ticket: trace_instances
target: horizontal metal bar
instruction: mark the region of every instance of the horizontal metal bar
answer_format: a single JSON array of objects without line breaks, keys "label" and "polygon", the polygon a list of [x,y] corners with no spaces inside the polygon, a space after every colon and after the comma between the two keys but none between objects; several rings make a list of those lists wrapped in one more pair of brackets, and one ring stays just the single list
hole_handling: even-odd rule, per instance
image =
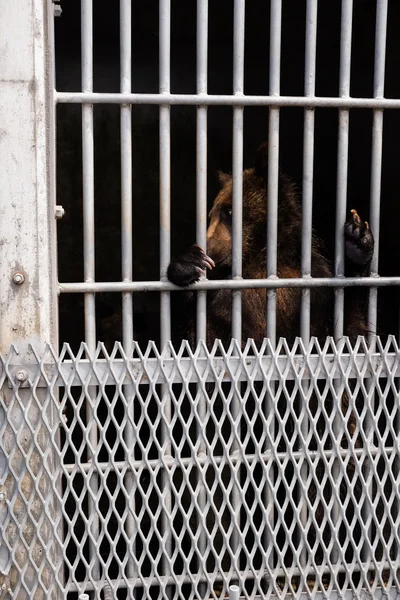
[{"label": "horizontal metal bar", "polygon": [[[157,575],[156,577],[146,577],[130,578],[120,577],[116,580],[108,580],[113,589],[138,589],[162,588],[168,585],[179,587],[185,583],[195,585],[202,582],[208,582],[210,577],[199,574],[179,575],[179,586],[176,581],[176,576]],[[365,589],[361,590],[361,598],[377,600],[398,600],[398,593],[395,587],[389,588],[375,588],[373,598]],[[104,587],[104,579],[97,583],[92,580],[87,580],[79,586],[71,581],[67,587],[67,592],[77,592],[98,590],[102,591]],[[329,592],[329,600],[354,600],[355,596],[352,589],[339,591],[333,590]],[[274,581],[287,576],[287,571],[290,571],[290,577],[298,576],[305,577],[305,573],[296,568],[285,569],[274,568]],[[253,569],[246,571],[234,571],[234,575],[239,577],[239,581],[248,582],[254,580]],[[316,572],[312,567],[307,570],[307,575],[311,578],[317,571],[319,575],[332,573],[332,567],[328,565],[321,565]],[[375,564],[369,563],[358,563],[360,569],[354,569],[352,573],[376,572]],[[380,572],[385,569],[393,570],[393,566],[386,561],[379,561]],[[326,600],[326,595],[322,592],[317,592],[312,595],[313,600]],[[337,565],[334,573],[340,573],[348,570],[348,565]],[[269,577],[268,573],[258,568],[259,577]],[[305,600],[310,598],[310,593],[301,593],[300,598]],[[255,596],[253,600],[261,600],[261,596]],[[278,599],[276,595],[271,595],[271,599]],[[287,598],[293,597],[288,594]],[[220,581],[220,576],[216,582]]]},{"label": "horizontal metal bar", "polygon": [[342,287],[377,287],[400,286],[400,276],[394,277],[368,277],[358,278],[354,277],[344,278],[285,278],[257,279],[200,281],[185,288],[179,287],[167,281],[106,282],[87,282],[59,283],[59,293],[109,292],[144,292],[213,290],[224,289],[264,289],[291,288],[310,288],[329,287],[333,288]]},{"label": "horizontal metal bar", "polygon": [[[160,467],[160,458],[150,459],[145,460],[96,462],[93,469],[93,462],[63,464],[63,471],[75,475],[97,471],[101,473],[118,472],[126,474],[126,472],[132,470],[136,472],[153,469],[158,471]],[[235,465],[239,462],[244,464],[244,460],[250,465],[261,461],[265,462],[276,461],[283,464],[288,462],[288,457],[295,461],[304,461],[305,451],[292,451],[289,456],[287,452],[275,452],[268,450],[258,455],[252,454],[244,454],[239,450],[229,454],[229,462]],[[340,457],[345,458],[349,455],[349,448],[336,448],[333,450],[325,449],[318,451],[307,449],[307,458],[310,463],[317,462],[323,457],[327,459]],[[174,473],[180,468],[190,467],[194,468],[193,456],[187,457],[180,456],[179,460],[174,456],[163,455],[162,464],[163,468],[174,468]],[[206,465],[218,465],[225,464],[227,457],[223,455],[219,456],[213,455],[212,459],[204,453],[196,455],[196,465],[202,466]],[[383,448],[370,445],[368,449],[368,455],[372,457],[385,455],[389,456],[399,451],[391,446]],[[365,455],[365,448],[355,448],[351,450],[351,455],[360,457]]]},{"label": "horizontal metal bar", "polygon": [[117,93],[92,93],[70,92],[55,92],[55,99],[56,103],[99,104],[119,104],[162,105],[166,106],[175,105],[216,106],[220,105],[237,106],[255,106],[298,107],[315,108],[319,107],[336,108],[400,109],[400,99],[373,98],[335,97],[276,96],[224,95],[190,94],[173,94],[167,93],[163,94]]},{"label": "horizontal metal bar", "polygon": [[[233,376],[236,381],[254,381],[277,380],[342,379],[345,372],[347,378],[359,379],[362,370],[364,379],[375,376],[377,372],[382,379],[389,373],[394,377],[400,377],[400,361],[397,353],[393,352],[387,353],[383,362],[381,353],[368,354],[343,352],[337,355],[332,353],[310,354],[307,358],[300,354],[271,356],[199,356],[192,358],[186,357],[134,358],[129,360],[117,359],[112,360],[98,359],[94,362],[87,359],[76,361],[65,360],[57,365],[53,363],[42,364],[40,368],[53,385],[65,387],[97,385],[152,384],[194,383],[223,381],[232,382]],[[23,364],[28,377],[19,387],[37,387],[48,386],[42,377],[38,378],[37,364]],[[10,364],[6,366],[8,373],[17,375],[22,366]]]}]

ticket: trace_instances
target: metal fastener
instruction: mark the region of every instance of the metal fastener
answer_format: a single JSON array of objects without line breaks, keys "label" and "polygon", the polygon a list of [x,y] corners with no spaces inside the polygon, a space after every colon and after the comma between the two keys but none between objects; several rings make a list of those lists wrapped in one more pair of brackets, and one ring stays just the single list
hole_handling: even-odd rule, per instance
[{"label": "metal fastener", "polygon": [[24,274],[20,272],[16,272],[13,276],[13,281],[16,285],[20,285],[25,282],[25,278]]},{"label": "metal fastener", "polygon": [[65,214],[65,209],[60,205],[56,205],[55,210],[55,218],[58,219],[62,219]]},{"label": "metal fastener", "polygon": [[27,380],[28,376],[28,375],[27,371],[23,370],[21,370],[17,372],[16,376],[16,380],[20,382],[23,382]]},{"label": "metal fastener", "polygon": [[54,10],[54,16],[56,17],[60,17],[62,13],[62,10],[61,5],[56,2],[56,0],[53,0]]},{"label": "metal fastener", "polygon": [[5,499],[5,494],[4,492],[0,492],[0,502],[3,502]]}]

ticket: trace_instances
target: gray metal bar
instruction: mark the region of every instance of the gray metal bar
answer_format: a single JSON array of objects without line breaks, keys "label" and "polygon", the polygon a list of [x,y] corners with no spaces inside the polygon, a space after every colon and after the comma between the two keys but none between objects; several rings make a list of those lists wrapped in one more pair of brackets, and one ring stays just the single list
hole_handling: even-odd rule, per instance
[{"label": "gray metal bar", "polygon": [[[307,108],[304,113],[303,161],[302,212],[302,238],[301,261],[301,274],[303,278],[311,278],[312,256],[312,232],[313,182],[314,152],[314,126],[315,116],[313,108]],[[307,0],[305,40],[305,70],[304,91],[306,97],[315,96],[316,45],[317,35],[317,18],[318,0]],[[311,290],[304,287],[302,291],[300,322],[300,335],[306,348],[310,341]],[[298,494],[299,500],[303,503],[300,516],[301,523],[305,529],[308,518],[308,511],[306,499],[299,485]],[[309,423],[305,409],[306,402],[301,394],[302,410],[303,414],[301,426],[301,432],[305,440],[309,429]],[[305,460],[299,474],[303,482],[307,481],[308,471],[307,463]],[[304,567],[307,562],[307,553],[305,546],[300,556],[300,562]],[[308,384],[304,381],[303,394],[307,393],[309,388]],[[297,541],[302,542],[302,536],[299,532]],[[300,447],[304,446],[300,441]]]},{"label": "gray metal bar", "polygon": [[[301,273],[304,278],[311,277],[312,233],[313,176],[314,156],[314,109],[306,109],[304,114],[303,165],[302,216],[302,240],[301,263]],[[308,0],[307,7],[305,38],[306,42],[305,63],[305,94],[308,98],[315,95],[316,42],[317,36],[317,14],[318,0]],[[302,294],[301,315],[301,336],[305,344],[308,345],[310,334],[310,289],[304,289]]]},{"label": "gray metal bar", "polygon": [[[121,219],[122,261],[122,281],[132,282],[133,272],[132,249],[132,111],[131,105],[122,105],[121,110],[120,130],[121,140]],[[131,0],[120,0],[120,85],[121,93],[130,93],[131,87]],[[124,292],[122,296],[123,342],[125,351],[129,354],[133,339],[133,316],[132,293]]]},{"label": "gray metal bar", "polygon": [[[374,254],[371,261],[371,275],[375,277],[378,273],[379,261],[380,212],[382,164],[383,122],[383,110],[374,110],[373,117],[372,138],[371,174],[370,197],[370,223],[374,236],[375,241]],[[388,2],[384,0],[378,0],[376,12],[375,47],[374,76],[374,98],[383,98],[384,89]],[[378,302],[378,287],[370,287],[369,292],[368,318],[369,342],[374,348],[376,341]],[[373,383],[371,379],[367,383],[367,389],[372,391],[369,396],[370,410],[364,422],[365,434],[367,440],[370,445],[374,438],[373,421],[377,399],[373,390]],[[364,466],[363,473],[366,481],[370,481],[371,472],[373,468],[370,461],[366,461]],[[370,501],[366,500],[363,510],[364,519],[367,523],[371,509]],[[371,551],[367,543],[363,546],[362,555],[364,560],[371,560]],[[367,530],[368,541],[373,543],[374,534],[371,525]],[[373,495],[373,484],[369,483],[369,493]]]},{"label": "gray metal bar", "polygon": [[[83,217],[84,239],[84,278],[86,282],[90,283],[95,281],[95,238],[94,215],[94,150],[93,127],[93,107],[89,105],[82,105],[82,150],[83,172]],[[82,89],[86,92],[91,92],[93,88],[93,38],[92,27],[93,13],[92,0],[82,0],[81,10],[82,26],[81,32],[82,38]],[[88,292],[85,296],[85,338],[89,348],[94,348],[96,343],[95,300],[95,296]]]},{"label": "gray metal bar", "polygon": [[[160,234],[160,281],[166,281],[166,273],[170,260],[170,139],[170,107],[161,103],[160,110]],[[160,98],[170,93],[170,0],[160,0],[159,7],[159,25],[160,29],[159,56],[159,86]],[[170,297],[168,293],[162,293],[160,300],[160,314],[161,348],[171,339],[170,306]]]},{"label": "gray metal bar", "polygon": [[[348,158],[349,111],[347,109],[339,110],[338,156],[337,177],[337,194],[335,236],[335,277],[345,277],[345,250],[343,228],[346,218]],[[352,35],[352,24],[353,0],[342,0],[340,59],[340,70],[339,93],[340,97],[348,97],[350,92],[351,47]],[[344,314],[344,289],[337,289],[335,293],[334,328],[335,339],[339,340],[343,336]]]},{"label": "gray metal bar", "polygon": [[[232,280],[242,280],[242,260],[243,180],[243,107],[236,105],[233,109],[233,136],[232,159]],[[243,95],[244,87],[244,54],[245,32],[245,0],[234,0],[233,42],[233,95],[238,96]],[[231,496],[232,507],[235,512],[232,537],[232,548],[236,560],[232,566],[236,571],[236,566],[239,562],[240,517],[241,495],[239,487],[235,485],[232,489]],[[242,293],[239,289],[232,292],[232,337],[240,348],[242,343]],[[231,412],[236,425],[232,426],[233,439],[232,446],[233,452],[238,451],[240,446],[241,429],[240,422],[240,395],[237,391],[233,396]]]},{"label": "gray metal bar", "polygon": [[134,104],[163,105],[222,106],[241,106],[306,107],[344,108],[387,109],[400,109],[400,99],[374,98],[330,97],[282,96],[269,95],[265,96],[247,95],[240,96],[228,95],[220,95],[176,94],[166,93],[161,96],[157,94],[143,94],[135,93],[129,94],[103,93],[56,92],[56,101],[60,103],[76,103],[81,104],[85,103],[100,104]]},{"label": "gray metal bar", "polygon": [[[160,105],[159,115],[160,155],[160,280],[166,280],[166,273],[170,260],[170,234],[171,228],[170,187],[171,183],[170,176],[170,107],[166,105]],[[159,0],[159,92],[161,97],[170,93],[170,40],[171,0]],[[163,471],[162,481],[164,500],[164,505],[161,518],[161,528],[164,539],[163,557],[160,561],[163,575],[170,576],[170,561],[172,554],[171,518],[172,508],[172,494],[167,474]],[[160,337],[161,349],[163,349],[171,338],[171,309],[169,292],[160,292]],[[169,431],[166,425],[170,423],[172,416],[171,402],[167,386],[163,385],[161,391],[164,406],[165,422],[161,430],[162,455],[159,459],[171,454],[171,443],[169,439]],[[172,597],[172,588],[167,588],[167,596]]]},{"label": "gray metal bar", "polygon": [[[279,129],[280,109],[271,105],[269,109],[268,160],[267,203],[268,201],[267,220],[266,261],[266,278],[272,282],[277,280],[278,211],[279,167]],[[276,97],[280,95],[281,28],[282,22],[282,0],[271,0],[270,7],[269,84],[269,92],[271,96]],[[271,346],[275,349],[276,339],[276,288],[267,288],[266,301],[266,335],[270,340]],[[271,533],[275,525],[275,516],[273,508],[274,502],[274,494],[269,485],[265,485],[263,493],[266,508],[269,510],[268,525],[263,536],[263,542],[266,550],[270,549],[272,544]],[[275,383],[271,383],[271,390],[266,395],[264,403],[265,416],[273,414]],[[266,447],[268,452],[272,447],[271,440],[275,438],[276,423],[274,418],[270,424]],[[275,559],[273,551],[269,556],[266,568],[275,568]],[[274,481],[274,474],[271,470],[271,477]]]},{"label": "gray metal bar", "polygon": [[167,281],[128,282],[102,282],[88,283],[80,282],[59,284],[59,293],[108,292],[114,292],[133,291],[137,292],[164,291],[206,290],[229,289],[267,289],[288,287],[293,288],[309,288],[328,287],[332,288],[345,287],[391,287],[400,285],[400,277],[393,277],[361,278],[351,277],[342,279],[334,277],[330,278],[315,278],[311,279],[299,278],[288,279],[284,278],[270,279],[215,280],[201,281],[186,288],[181,288]]},{"label": "gray metal bar", "polygon": [[[251,465],[254,463],[258,465],[260,461],[269,462],[276,459],[283,465],[287,460],[288,456],[287,452],[276,452],[269,451],[254,455],[246,454],[246,461]],[[307,456],[310,461],[314,463],[320,461],[323,455],[328,461],[332,456],[337,457],[338,455],[343,458],[348,457],[349,449],[339,448],[331,450],[327,449],[320,451],[315,451],[307,450]],[[135,471],[141,471],[145,469],[154,470],[159,466],[159,459],[146,459],[146,461],[137,460],[129,462],[129,467]],[[109,462],[97,462],[96,467],[100,472],[113,471],[123,472],[127,467],[126,461],[114,461],[110,464]],[[225,456],[215,456],[211,459],[203,455],[196,459],[199,465],[221,465],[226,461]],[[370,449],[371,456],[376,457],[385,454],[389,458],[394,452],[398,452],[396,447],[389,447],[385,448],[383,453],[382,449],[375,446]],[[176,458],[173,456],[165,456],[163,464],[166,468],[172,468],[176,469]],[[182,468],[188,467],[194,463],[192,457],[180,457],[179,461]],[[292,451],[289,456],[295,461],[303,460],[304,456],[304,451]],[[79,469],[84,473],[89,472],[93,467],[92,463],[79,463]],[[69,474],[76,470],[76,464],[65,464],[62,469]],[[230,461],[235,464],[244,460],[238,453],[230,455]],[[361,448],[356,448],[351,452],[358,457],[365,455],[365,450]]]},{"label": "gray metal bar", "polygon": [[[232,194],[232,279],[239,281],[242,277],[242,193],[243,153],[243,107],[237,105],[233,110],[233,139],[232,162],[232,181],[233,185]],[[245,29],[245,0],[235,0],[234,7],[234,39],[233,86],[233,92],[235,96],[242,96],[244,89],[244,51]],[[242,302],[241,291],[232,292],[232,338],[236,339],[240,346],[242,335]]]},{"label": "gray metal bar", "polygon": [[[56,366],[50,363],[44,365],[43,370],[48,374],[52,373],[51,381],[53,386],[82,386],[82,380],[91,386],[94,381],[101,385],[125,384],[134,381],[135,385],[147,385],[152,382],[165,383],[173,378],[174,383],[191,382],[199,382],[199,376],[205,376],[205,382],[215,382],[216,375],[221,376],[223,381],[232,381],[231,374],[237,372],[244,357],[232,355],[228,357],[200,355],[195,358],[196,370],[193,370],[193,359],[184,357],[179,358],[179,372],[176,368],[176,358],[163,356],[161,363],[159,358],[133,359],[128,361],[121,359],[113,359],[112,368],[107,360],[100,359],[96,360],[96,373],[93,373],[93,361],[81,358],[79,362],[66,360]],[[381,378],[400,377],[400,362],[398,352],[384,352],[384,364],[382,364],[382,352],[369,351],[367,356],[362,352],[340,353],[340,367],[332,368],[338,353],[329,352],[322,356],[327,366],[323,369],[321,365],[322,357],[318,352],[306,356],[298,354],[292,356],[288,368],[288,357],[276,351],[258,356],[246,356],[246,366],[256,382],[267,379],[276,380],[293,379],[301,372],[302,380],[317,379],[327,379],[327,369],[332,379],[343,378],[343,372],[351,379],[357,379],[361,370],[365,379],[372,378],[378,371]],[[24,366],[28,375],[27,382],[20,387],[31,387],[34,380],[36,388],[46,387],[44,380],[36,380],[37,364]],[[248,381],[248,376],[245,370],[241,370],[237,377],[238,381]],[[22,368],[18,364],[14,366],[11,364],[7,366],[9,373],[17,372]],[[213,370],[209,369],[211,363]]]},{"label": "gray metal bar", "polygon": [[[370,211],[370,224],[375,240],[374,254],[371,263],[371,275],[377,275],[379,266],[380,213],[381,182],[382,170],[382,149],[383,127],[383,110],[374,110],[373,119],[372,142],[371,172]],[[378,0],[377,4],[376,19],[375,46],[374,83],[374,98],[382,98],[384,93],[387,22],[388,3],[387,0]],[[376,333],[377,323],[378,295],[378,290],[374,287],[370,289],[368,319],[368,324],[371,343],[373,337]]]},{"label": "gray metal bar", "polygon": [[[122,260],[121,273],[123,281],[132,282],[133,274],[133,266],[132,249],[133,245],[132,230],[132,105],[121,105],[120,118],[121,162],[121,256]],[[131,0],[120,0],[120,93],[130,93],[132,84],[131,77],[131,52],[132,40],[131,21],[132,15]],[[135,482],[132,472],[128,472],[123,481],[130,497],[129,510],[126,518],[125,527],[129,543],[129,556],[126,567],[127,576],[132,577],[136,576],[134,557],[136,552],[135,537],[135,524],[133,516],[135,512],[134,492]],[[133,326],[133,292],[122,292],[122,324],[123,346],[125,352],[128,357],[132,355],[134,333]],[[122,389],[127,401],[127,411],[128,421],[125,427],[124,435],[127,447],[132,453],[135,445],[135,436],[132,424],[134,422],[133,407],[134,390],[132,385],[127,385]]]},{"label": "gray metal bar", "polygon": [[[267,223],[267,246],[266,277],[272,279],[277,277],[277,240],[278,201],[279,167],[279,108],[271,107],[269,113],[268,165],[268,188],[267,192],[268,200]],[[270,19],[270,63],[269,86],[270,95],[274,97],[280,95],[280,72],[281,38],[282,0],[271,0]],[[274,346],[276,341],[276,290],[270,289],[267,293],[267,305],[266,328],[267,336]]]},{"label": "gray metal bar", "polygon": [[[206,240],[207,220],[207,106],[198,106],[196,116],[197,138],[196,151],[196,243],[205,250],[207,244]],[[202,95],[207,94],[208,37],[208,0],[197,0],[197,94]],[[206,304],[207,300],[206,292],[202,291],[197,294],[197,339],[206,340],[207,320]]]},{"label": "gray metal bar", "polygon": [[[95,219],[94,196],[94,143],[93,120],[93,106],[84,104],[82,108],[82,121],[83,207],[84,259],[84,278],[87,283],[95,282]],[[82,58],[82,88],[84,92],[92,92],[93,88],[93,0],[82,0],[81,7],[81,36]],[[100,565],[96,549],[92,540],[99,540],[100,528],[100,523],[95,504],[91,498],[97,495],[99,487],[98,478],[94,473],[89,483],[92,492],[88,496],[89,513],[92,515],[91,528],[92,539],[90,543],[91,563],[91,574],[94,579],[98,579],[100,575]],[[85,339],[90,353],[95,351],[96,344],[95,293],[86,292],[84,298],[85,330]],[[92,413],[91,402],[86,402],[87,421],[92,423],[88,435],[88,441],[94,450],[98,444],[98,431]],[[96,392],[95,388],[89,389],[89,395],[94,399]]]},{"label": "gray metal bar", "polygon": [[[207,243],[207,112],[207,106],[198,106],[196,112],[196,243],[206,251]],[[197,0],[196,36],[197,40],[197,81],[196,92],[200,95],[207,94],[208,84],[207,78],[208,58],[208,0]],[[199,421],[196,426],[196,435],[200,441],[196,458],[196,464],[200,465],[201,458],[206,456],[207,448],[204,438],[204,433],[207,410],[207,399],[200,385],[196,389],[199,396]],[[197,308],[196,333],[197,341],[207,341],[207,292],[205,290],[197,292]],[[206,511],[207,495],[201,481],[200,470],[196,474],[199,487],[198,501],[200,512],[197,522],[197,527],[202,528],[201,517]],[[201,557],[198,561],[197,568],[200,572],[207,550],[207,538],[203,530],[198,539],[198,550]],[[208,585],[203,583],[198,590],[200,597],[207,597]]]},{"label": "gray metal bar", "polygon": [[[112,588],[124,589],[128,586],[133,589],[143,590],[160,586],[165,587],[171,585],[176,585],[176,576],[162,576],[158,575],[156,578],[146,577],[131,580],[122,578],[111,580]],[[389,588],[376,588],[373,596],[374,600],[398,600],[398,589],[394,586]],[[330,591],[329,596],[330,600],[354,600],[355,595],[353,589],[349,588],[350,589],[338,591],[334,589]],[[288,572],[287,568],[274,569],[274,580],[281,578],[285,581]],[[179,576],[179,581],[180,585],[187,584],[193,584],[193,574]],[[85,589],[89,591],[96,590],[100,594],[102,590],[101,584],[95,586],[90,580],[85,583]],[[323,574],[332,575],[331,567],[328,565],[318,566],[318,574],[323,575]],[[317,591],[312,596],[313,600],[326,600],[326,591]],[[245,581],[249,579],[249,570],[238,572],[240,581]],[[344,573],[348,574],[348,565],[343,565],[335,568],[335,573]],[[381,561],[379,564],[381,570],[393,568],[390,563]],[[303,600],[307,600],[311,597],[309,592],[304,592],[295,597]],[[68,591],[73,592],[82,589],[74,583],[70,583],[68,587]],[[360,570],[369,571],[372,566],[368,563],[360,563]],[[290,574],[294,577],[298,576],[302,573],[297,569],[291,567]],[[195,582],[207,581],[207,576],[199,576]],[[255,595],[251,597],[255,600],[264,600],[264,596]],[[280,596],[271,596],[274,598]],[[279,582],[277,586],[279,590]]]},{"label": "gray metal bar", "polygon": [[[335,227],[335,276],[340,278],[345,276],[345,253],[344,224],[346,220],[347,210],[348,149],[349,129],[349,119],[350,115],[348,109],[339,109],[338,149],[336,218]],[[350,93],[352,26],[353,0],[342,0],[340,60],[339,95],[347,98]],[[334,337],[337,342],[342,338],[344,331],[344,288],[336,288],[335,293],[334,318]],[[340,406],[335,405],[334,409],[336,412],[333,423],[333,429],[336,439],[340,439],[341,418],[339,414]],[[339,503],[335,501],[332,506],[332,522],[336,524],[340,516],[340,508]],[[337,541],[332,549],[331,555],[333,564],[337,564],[340,559],[340,549]],[[340,467],[337,460],[332,466],[333,479],[336,481],[340,474]],[[335,389],[339,399],[344,391],[342,383],[338,380],[335,384]]]}]

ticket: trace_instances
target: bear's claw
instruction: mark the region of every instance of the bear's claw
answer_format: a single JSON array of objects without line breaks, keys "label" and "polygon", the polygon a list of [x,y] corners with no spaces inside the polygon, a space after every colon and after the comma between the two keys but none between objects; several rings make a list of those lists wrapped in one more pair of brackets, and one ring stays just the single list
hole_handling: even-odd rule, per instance
[{"label": "bear's claw", "polygon": [[207,269],[212,269],[215,265],[213,259],[206,254],[203,248],[196,244],[193,244],[187,251],[182,254],[175,260],[170,263],[167,272],[168,279],[173,283],[182,287],[185,287],[195,282],[199,281],[200,277],[205,276]]},{"label": "bear's claw", "polygon": [[372,259],[374,248],[374,239],[371,230],[367,221],[363,223],[361,218],[356,210],[352,208],[350,218],[345,224],[345,235],[346,255],[355,265],[364,266],[368,264]]}]

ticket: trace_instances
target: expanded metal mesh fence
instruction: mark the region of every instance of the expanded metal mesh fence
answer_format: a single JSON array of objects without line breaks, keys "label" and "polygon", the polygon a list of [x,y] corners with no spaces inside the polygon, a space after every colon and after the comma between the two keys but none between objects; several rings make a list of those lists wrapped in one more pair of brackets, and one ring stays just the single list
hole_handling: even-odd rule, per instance
[{"label": "expanded metal mesh fence", "polygon": [[[307,349],[299,339],[291,348],[282,340],[275,349],[267,340],[259,350],[249,340],[243,352],[234,341],[226,350],[217,341],[211,351],[200,343],[193,352],[185,342],[177,352],[168,344],[161,354],[153,344],[142,353],[136,345],[128,357],[118,344],[109,355],[101,344],[91,353],[84,344],[75,356],[66,345],[58,355],[49,346],[43,354],[32,353],[31,363],[22,373],[15,347],[1,363],[1,385],[10,389],[6,418],[1,432],[11,471],[8,481],[19,481],[13,502],[2,505],[3,536],[15,563],[12,579],[16,596],[29,588],[32,597],[77,597],[74,593],[92,592],[95,598],[199,598],[224,596],[230,584],[238,584],[245,598],[323,593],[324,597],[367,594],[375,598],[400,586],[398,551],[400,542],[399,487],[400,483],[399,418],[400,349],[393,338],[383,345],[378,338],[374,351],[360,338],[353,346],[345,339],[336,345],[331,338],[322,346],[314,339]],[[24,547],[36,572],[28,572],[26,557],[16,542],[20,530],[32,532]]]}]

